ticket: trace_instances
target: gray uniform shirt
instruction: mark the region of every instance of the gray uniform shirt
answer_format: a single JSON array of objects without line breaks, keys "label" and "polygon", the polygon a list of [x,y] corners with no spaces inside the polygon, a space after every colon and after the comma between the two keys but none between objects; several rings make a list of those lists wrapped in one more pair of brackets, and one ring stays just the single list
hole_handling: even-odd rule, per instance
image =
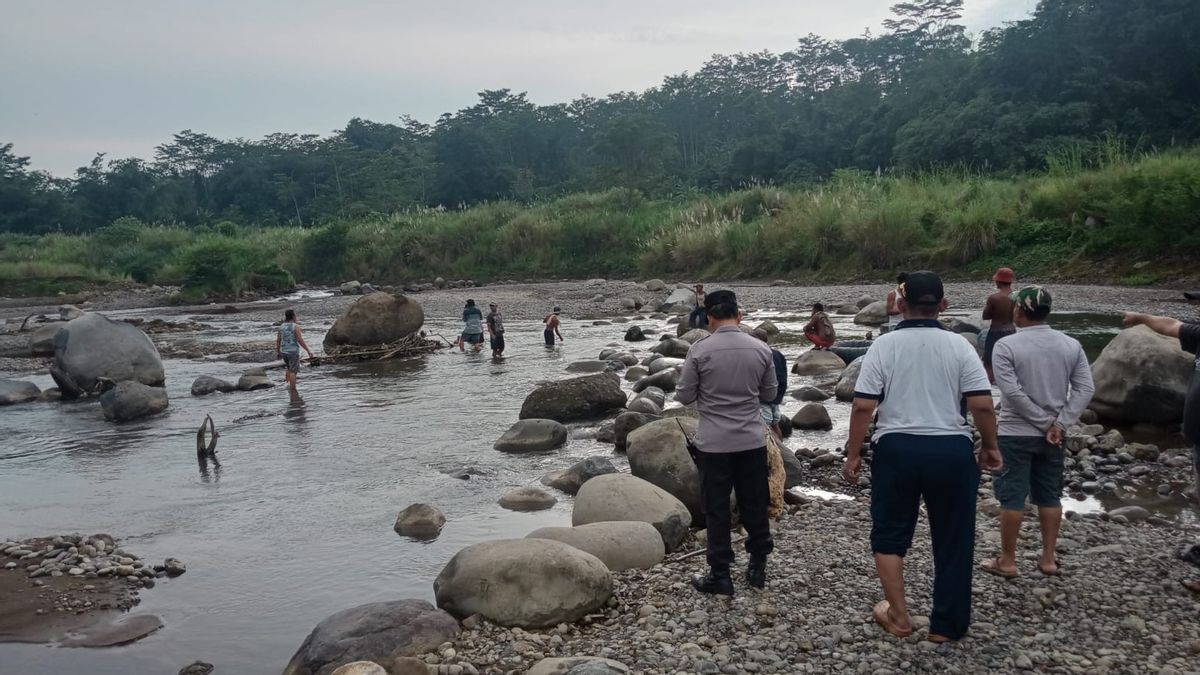
[{"label": "gray uniform shirt", "polygon": [[696,403],[699,413],[699,423],[696,444],[700,451],[714,453],[730,453],[762,448],[765,444],[765,427],[760,412],[760,403],[769,403],[776,397],[777,383],[770,348],[760,340],[744,333],[737,327],[726,326],[695,343],[688,353],[677,385],[675,399],[685,405]]},{"label": "gray uniform shirt", "polygon": [[1043,436],[1054,422],[1065,428],[1077,423],[1083,411],[1090,402],[1094,391],[1092,372],[1085,353],[1078,341],[1045,325],[1027,327],[997,341],[993,357],[993,370],[996,384],[1001,393],[1001,411],[999,421],[999,434],[1003,436]]}]

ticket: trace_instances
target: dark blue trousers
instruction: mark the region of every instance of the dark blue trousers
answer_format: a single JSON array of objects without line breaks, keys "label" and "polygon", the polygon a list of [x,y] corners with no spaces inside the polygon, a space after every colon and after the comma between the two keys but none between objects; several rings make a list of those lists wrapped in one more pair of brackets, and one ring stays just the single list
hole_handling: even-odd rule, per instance
[{"label": "dark blue trousers", "polygon": [[971,440],[965,436],[921,436],[905,434],[887,434],[874,444],[874,456],[871,468],[872,478],[871,512],[872,516],[871,546],[874,553],[905,556],[911,545],[922,498],[925,503],[930,527],[934,564],[933,606],[930,618],[930,632],[953,639],[964,637],[970,625],[977,493],[980,475]]}]

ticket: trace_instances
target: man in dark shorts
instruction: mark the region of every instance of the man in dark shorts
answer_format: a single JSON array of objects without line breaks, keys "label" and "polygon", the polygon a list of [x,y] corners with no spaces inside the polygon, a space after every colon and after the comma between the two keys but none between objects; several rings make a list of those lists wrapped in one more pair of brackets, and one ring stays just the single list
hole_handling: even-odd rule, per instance
[{"label": "man in dark shorts", "polygon": [[696,299],[694,308],[689,315],[688,322],[688,327],[692,329],[708,329],[708,318],[705,309],[704,299],[705,295],[704,286],[698,283],[693,289]]},{"label": "man in dark shorts", "polygon": [[982,315],[983,320],[991,322],[986,339],[983,360],[990,382],[995,382],[992,363],[995,344],[1001,339],[1017,332],[1013,322],[1013,301],[1009,298],[1012,294],[1012,286],[1015,281],[1015,274],[1011,268],[999,268],[992,278],[998,290],[987,298]]},{"label": "man in dark shorts", "polygon": [[288,308],[285,312],[284,320],[277,331],[276,342],[277,353],[284,363],[285,367],[285,378],[288,384],[289,394],[293,401],[299,401],[297,385],[300,366],[300,348],[305,351],[311,360],[313,355],[303,339],[302,332],[296,321],[296,311]]},{"label": "man in dark shorts", "polygon": [[544,330],[545,347],[551,347],[555,346],[555,337],[560,342],[564,342],[560,329],[560,319],[561,307],[555,306],[552,313],[544,318],[545,329]]},{"label": "man in dark shorts", "polygon": [[[996,434],[996,421],[988,379],[975,350],[957,334],[944,330],[937,318],[947,305],[942,282],[935,273],[910,272],[897,303],[905,318],[894,330],[876,339],[865,355],[855,389],[843,478],[857,484],[864,439],[877,412],[873,443],[870,543],[885,597],[873,610],[874,619],[890,634],[903,638],[914,632],[905,595],[903,564],[914,534],[922,499],[926,505],[932,542],[934,565],[933,601],[928,640],[939,643],[964,637],[970,624],[977,491],[981,468],[998,471],[1002,465]],[[965,416],[964,399],[983,441],[979,456],[975,456],[972,431]]]},{"label": "man in dark shorts", "polygon": [[1049,291],[1039,286],[1028,286],[1013,294],[1016,333],[996,342],[993,361],[995,382],[1000,390],[1002,402],[999,424],[999,442],[1005,469],[992,481],[995,494],[1000,503],[1001,553],[983,565],[983,571],[1006,578],[1018,576],[1016,548],[1021,525],[1025,516],[1027,496],[1037,506],[1042,538],[1042,555],[1037,569],[1045,576],[1055,576],[1060,573],[1055,552],[1062,515],[1061,500],[1064,464],[1063,433],[1077,422],[1094,394],[1092,374],[1086,354],[1078,341],[1045,325],[1053,303]]},{"label": "man in dark shorts", "polygon": [[490,346],[492,350],[492,354],[494,358],[502,358],[505,347],[505,331],[503,317],[498,311],[497,304],[491,303],[489,306],[489,313],[486,318],[486,324],[490,339]]}]

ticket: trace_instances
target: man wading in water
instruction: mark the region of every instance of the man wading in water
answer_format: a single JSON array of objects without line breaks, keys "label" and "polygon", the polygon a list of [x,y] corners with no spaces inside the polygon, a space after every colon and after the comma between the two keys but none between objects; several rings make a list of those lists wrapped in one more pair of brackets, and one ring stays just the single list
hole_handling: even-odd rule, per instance
[{"label": "man wading in water", "polygon": [[285,313],[284,321],[278,329],[276,339],[276,348],[278,356],[282,359],[285,366],[285,378],[288,384],[289,393],[292,401],[301,401],[297,387],[298,375],[300,367],[300,351],[301,347],[307,353],[309,358],[313,358],[313,354],[304,341],[300,327],[296,323],[296,315],[294,309],[287,309]]},{"label": "man wading in water", "polygon": [[[939,643],[964,637],[970,624],[977,492],[981,467],[998,472],[1002,467],[989,382],[975,349],[958,335],[943,329],[937,318],[946,306],[942,281],[935,273],[926,271],[909,274],[897,303],[905,318],[894,330],[876,340],[865,356],[856,385],[843,476],[847,481],[857,485],[863,443],[873,416],[878,412],[873,440],[870,542],[885,598],[874,607],[873,617],[888,633],[903,638],[914,632],[905,598],[903,560],[911,545],[922,498],[926,506],[932,542],[934,565],[933,601],[928,640]],[[972,431],[964,415],[964,398],[983,440],[979,458],[974,455]]]},{"label": "man wading in water", "polygon": [[770,347],[739,329],[742,316],[733,291],[716,291],[703,298],[712,335],[696,342],[687,354],[676,391],[676,401],[684,405],[696,404],[699,414],[699,428],[694,441],[698,449],[697,462],[701,478],[701,493],[707,528],[707,558],[711,573],[693,578],[692,585],[702,593],[734,595],[730,567],[734,559],[730,529],[730,492],[735,490],[742,523],[748,535],[745,547],[750,559],[745,578],[751,587],[765,588],[767,556],[774,550],[768,514],[769,501],[768,460],[761,404],[772,404],[778,389]]},{"label": "man wading in water", "polygon": [[903,288],[908,274],[902,272],[897,277],[897,286],[888,293],[886,300],[886,311],[888,318],[888,322],[886,328],[880,332],[890,332],[904,319],[900,308],[898,302],[903,293]]},{"label": "man wading in water", "polygon": [[560,342],[564,341],[560,331],[560,319],[561,307],[555,306],[552,313],[544,319],[545,328],[544,333],[545,347],[553,347],[555,344],[555,337]]},{"label": "man wading in water", "polygon": [[465,352],[465,346],[468,342],[473,345],[473,352],[479,352],[483,347],[483,318],[481,310],[477,307],[473,299],[467,299],[462,318],[464,322],[464,328],[459,341],[460,351]]},{"label": "man wading in water", "polygon": [[498,307],[494,302],[489,305],[489,313],[486,318],[486,323],[490,338],[490,344],[492,351],[493,358],[502,358],[505,347],[505,331],[503,317],[498,311]]},{"label": "man wading in water", "polygon": [[996,343],[1001,339],[1015,333],[1012,294],[1012,286],[1015,280],[1015,274],[1011,268],[999,268],[993,278],[998,290],[988,298],[982,313],[982,319],[991,322],[986,339],[983,360],[990,382],[995,382],[993,370],[993,356]]}]

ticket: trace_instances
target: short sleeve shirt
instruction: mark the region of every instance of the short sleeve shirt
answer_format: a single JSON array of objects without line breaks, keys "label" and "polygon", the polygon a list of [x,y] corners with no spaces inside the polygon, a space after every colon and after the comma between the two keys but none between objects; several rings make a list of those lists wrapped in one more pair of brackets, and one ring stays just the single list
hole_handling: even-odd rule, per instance
[{"label": "short sleeve shirt", "polygon": [[874,441],[892,433],[923,435],[961,435],[971,437],[972,432],[964,415],[964,399],[969,396],[990,395],[991,387],[980,358],[972,345],[960,335],[943,329],[936,320],[906,320],[895,330],[878,338],[865,355],[855,389],[855,397],[879,401]]},{"label": "short sleeve shirt", "polygon": [[1183,436],[1192,443],[1200,447],[1200,324],[1192,324],[1186,323],[1181,326],[1179,340],[1182,349],[1197,356],[1195,367],[1185,403],[1183,423]]}]

